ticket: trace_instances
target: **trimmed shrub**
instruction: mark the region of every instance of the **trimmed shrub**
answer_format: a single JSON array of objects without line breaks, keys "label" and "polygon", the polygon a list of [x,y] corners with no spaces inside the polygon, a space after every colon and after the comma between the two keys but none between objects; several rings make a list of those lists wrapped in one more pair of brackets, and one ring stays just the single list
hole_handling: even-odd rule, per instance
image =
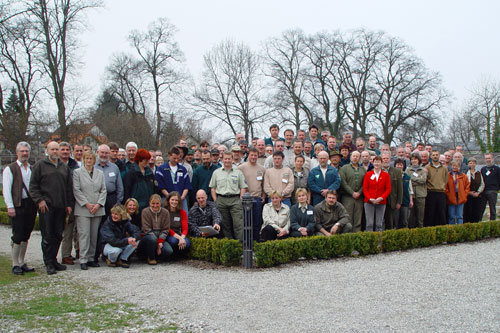
[{"label": "trimmed shrub", "polygon": [[480,223],[476,223],[476,239],[482,239],[490,237],[490,226],[491,224],[487,222],[478,222]]},{"label": "trimmed shrub", "polygon": [[236,240],[207,238],[198,238],[194,237],[190,239],[192,245],[188,254],[188,258],[206,261],[229,266],[239,265],[241,263],[241,259],[243,252],[242,244]]},{"label": "trimmed shrub", "polygon": [[446,225],[444,225],[442,226],[431,227],[434,228],[436,237],[436,244],[443,244],[447,242],[448,238],[448,226]]},{"label": "trimmed shrub", "polygon": [[415,229],[409,229],[408,248],[414,248],[427,247],[432,246],[437,244],[436,237],[436,228],[413,228]]},{"label": "trimmed shrub", "polygon": [[354,235],[358,236],[354,238],[353,243],[354,249],[361,255],[376,254],[382,252],[382,247],[381,232],[359,232]]},{"label": "trimmed shrub", "polygon": [[487,222],[485,223],[490,223],[490,236],[493,237],[499,237],[500,235],[500,220],[498,220],[494,221]]}]

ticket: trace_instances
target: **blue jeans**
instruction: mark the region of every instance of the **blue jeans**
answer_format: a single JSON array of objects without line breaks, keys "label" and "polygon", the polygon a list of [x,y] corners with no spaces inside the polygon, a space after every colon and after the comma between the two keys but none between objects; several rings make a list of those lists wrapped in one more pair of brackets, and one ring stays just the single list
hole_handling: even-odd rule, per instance
[{"label": "blue jeans", "polygon": [[[106,244],[103,250],[103,254],[113,263],[117,263],[115,262],[119,259],[127,261],[130,256],[136,249],[137,248],[129,244],[124,247],[114,247],[109,244]],[[139,240],[137,243],[139,244]]]},{"label": "blue jeans", "polygon": [[459,204],[461,205],[448,205],[449,224],[463,224],[463,212],[464,204]]},{"label": "blue jeans", "polygon": [[188,238],[187,237],[183,239],[186,241],[186,246],[183,250],[179,250],[179,249],[178,245],[179,241],[178,239],[174,237],[169,235],[166,240],[174,251],[176,253],[180,251],[185,251],[189,249],[191,245],[191,244]]}]

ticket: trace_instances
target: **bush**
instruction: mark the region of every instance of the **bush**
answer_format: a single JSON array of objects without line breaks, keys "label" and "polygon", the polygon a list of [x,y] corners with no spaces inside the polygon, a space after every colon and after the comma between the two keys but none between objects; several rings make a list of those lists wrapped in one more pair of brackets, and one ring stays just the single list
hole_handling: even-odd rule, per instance
[{"label": "bush", "polygon": [[241,263],[241,259],[243,252],[242,244],[236,240],[208,238],[198,238],[194,237],[190,239],[192,245],[188,254],[188,258],[206,261],[229,266],[239,265]]}]

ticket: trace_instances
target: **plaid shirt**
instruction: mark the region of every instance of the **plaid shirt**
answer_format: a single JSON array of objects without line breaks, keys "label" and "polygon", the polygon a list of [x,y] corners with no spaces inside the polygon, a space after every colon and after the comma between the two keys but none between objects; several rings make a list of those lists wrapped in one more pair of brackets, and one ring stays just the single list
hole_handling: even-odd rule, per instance
[{"label": "plaid shirt", "polygon": [[201,237],[201,232],[198,227],[201,226],[212,226],[216,224],[220,225],[222,221],[222,217],[215,204],[211,201],[207,201],[204,209],[201,209],[197,202],[189,211],[188,218],[189,230],[189,234],[196,237]]}]

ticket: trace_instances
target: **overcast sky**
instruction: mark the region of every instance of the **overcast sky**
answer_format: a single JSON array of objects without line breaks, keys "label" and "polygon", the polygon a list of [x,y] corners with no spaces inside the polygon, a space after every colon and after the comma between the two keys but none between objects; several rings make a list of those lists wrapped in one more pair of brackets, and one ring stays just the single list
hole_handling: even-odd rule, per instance
[{"label": "overcast sky", "polygon": [[384,1],[380,0],[352,1],[305,1],[289,0],[285,1],[261,0],[246,1],[228,0],[171,1],[151,0],[105,0],[106,8],[89,13],[89,31],[82,35],[83,51],[82,83],[90,89],[93,101],[101,88],[103,72],[113,53],[130,50],[126,38],[131,29],[145,30],[150,22],[160,17],[167,17],[179,29],[176,39],[185,55],[187,66],[193,76],[197,77],[201,71],[203,54],[214,45],[227,38],[245,42],[257,51],[261,42],[290,28],[300,28],[309,34],[324,30],[347,30],[361,27],[372,30],[382,30],[405,41],[431,70],[439,71],[442,75],[445,88],[456,97],[455,107],[465,98],[471,85],[484,77],[500,79],[500,37],[500,1],[450,1],[446,0],[422,1]]}]

